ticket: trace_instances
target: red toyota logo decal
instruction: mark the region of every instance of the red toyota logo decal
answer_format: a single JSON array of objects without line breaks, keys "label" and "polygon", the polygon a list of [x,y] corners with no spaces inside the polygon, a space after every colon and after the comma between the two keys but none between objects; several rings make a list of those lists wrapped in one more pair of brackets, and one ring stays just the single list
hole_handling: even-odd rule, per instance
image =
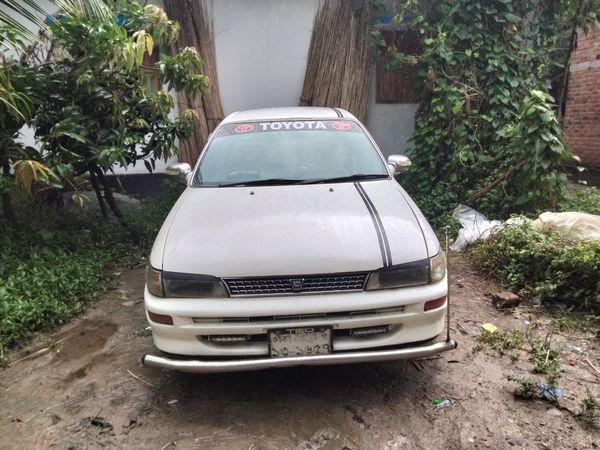
[{"label": "red toyota logo decal", "polygon": [[235,127],[234,131],[237,133],[247,133],[253,131],[254,127],[254,125],[252,124],[242,124]]},{"label": "red toyota logo decal", "polygon": [[347,122],[343,122],[337,121],[339,122],[332,122],[331,125],[332,128],[339,131],[347,131],[351,129],[351,125]]}]

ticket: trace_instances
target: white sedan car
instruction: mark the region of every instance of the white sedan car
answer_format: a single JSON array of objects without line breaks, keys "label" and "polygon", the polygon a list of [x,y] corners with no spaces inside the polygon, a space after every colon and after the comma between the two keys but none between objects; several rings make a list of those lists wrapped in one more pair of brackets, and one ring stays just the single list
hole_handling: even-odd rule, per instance
[{"label": "white sedan car", "polygon": [[170,170],[187,176],[187,187],[164,222],[152,249],[146,280],[145,307],[155,345],[163,354],[143,356],[144,365],[199,373],[250,370],[278,367],[364,362],[424,357],[457,347],[447,334],[441,342],[434,342],[446,326],[448,285],[444,252],[426,219],[394,177],[411,165],[407,157],[391,156],[387,162],[363,125],[349,112],[335,108],[293,107],[254,110],[230,114],[211,135],[193,171],[188,164],[173,165]]}]

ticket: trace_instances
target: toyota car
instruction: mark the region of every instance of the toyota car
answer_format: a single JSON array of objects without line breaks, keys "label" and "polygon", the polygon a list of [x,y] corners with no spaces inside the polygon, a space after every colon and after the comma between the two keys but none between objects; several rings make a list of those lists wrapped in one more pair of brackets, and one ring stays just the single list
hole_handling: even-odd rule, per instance
[{"label": "toyota car", "polygon": [[447,336],[436,342],[446,327],[448,286],[445,254],[425,217],[395,178],[411,165],[408,157],[393,154],[386,160],[365,127],[349,112],[336,108],[294,107],[252,110],[230,114],[211,135],[194,169],[187,164],[175,164],[167,170],[185,177],[188,185],[165,221],[155,241],[147,268],[144,304],[157,353],[143,356],[144,365],[197,373],[251,370],[300,365],[321,365],[393,360],[428,356],[457,347]]}]

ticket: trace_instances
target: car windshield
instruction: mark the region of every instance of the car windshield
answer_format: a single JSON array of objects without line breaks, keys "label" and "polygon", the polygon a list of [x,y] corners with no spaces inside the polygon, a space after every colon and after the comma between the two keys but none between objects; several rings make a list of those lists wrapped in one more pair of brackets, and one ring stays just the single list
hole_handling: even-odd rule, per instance
[{"label": "car windshield", "polygon": [[284,184],[331,182],[339,182],[363,179],[387,178],[389,175],[385,164],[368,137],[357,123],[343,120],[333,121],[295,120],[297,121],[240,123],[226,125],[220,128],[203,154],[192,184],[198,186],[226,186]]}]

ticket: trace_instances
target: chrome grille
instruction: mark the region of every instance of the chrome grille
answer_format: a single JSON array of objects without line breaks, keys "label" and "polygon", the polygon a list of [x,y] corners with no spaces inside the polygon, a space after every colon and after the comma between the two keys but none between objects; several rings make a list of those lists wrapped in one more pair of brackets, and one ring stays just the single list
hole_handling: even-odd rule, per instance
[{"label": "chrome grille", "polygon": [[229,290],[231,296],[271,295],[292,294],[313,293],[339,291],[356,291],[363,290],[364,288],[368,273],[353,273],[351,274],[315,275],[300,277],[302,276],[284,277],[225,279],[225,282]]}]

